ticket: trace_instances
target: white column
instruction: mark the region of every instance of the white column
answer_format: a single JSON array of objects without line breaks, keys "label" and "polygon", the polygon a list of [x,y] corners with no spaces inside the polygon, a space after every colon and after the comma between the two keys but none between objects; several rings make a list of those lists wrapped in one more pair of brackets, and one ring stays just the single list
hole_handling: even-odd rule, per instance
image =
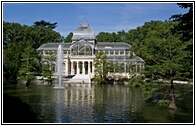
[{"label": "white column", "polygon": [[68,75],[68,61],[65,62],[66,67],[65,74]]},{"label": "white column", "polygon": [[82,74],[85,74],[85,67],[84,63],[86,62],[83,61],[82,63],[83,63],[82,67],[83,66],[82,70],[83,70]]},{"label": "white column", "polygon": [[77,74],[79,74],[79,61],[77,61]]}]

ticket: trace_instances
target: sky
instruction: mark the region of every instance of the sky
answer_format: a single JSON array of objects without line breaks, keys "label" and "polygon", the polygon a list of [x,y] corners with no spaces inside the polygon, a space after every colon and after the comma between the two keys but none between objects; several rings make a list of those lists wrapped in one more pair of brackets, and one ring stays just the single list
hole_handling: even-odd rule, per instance
[{"label": "sky", "polygon": [[17,2],[15,3],[7,2],[3,2],[3,21],[21,23],[19,24],[24,25],[32,26],[33,22],[42,20],[49,21],[52,23],[57,22],[57,26],[54,30],[58,32],[65,37],[71,32],[74,32],[85,20],[89,24],[94,31],[96,36],[100,32],[117,32],[123,30],[128,31],[128,30],[137,28],[138,26],[142,26],[146,22],[153,20],[162,20],[160,21],[168,20],[172,15],[177,14],[185,14],[189,10],[180,8],[176,3],[172,2],[157,2],[159,3],[151,2],[147,2],[143,3],[139,2],[131,2],[117,3],[113,2],[105,3],[107,2],[89,3],[74,3],[76,2],[68,3],[63,2],[57,3],[52,3],[54,2],[49,3],[43,2],[32,3],[26,2],[21,3]]}]

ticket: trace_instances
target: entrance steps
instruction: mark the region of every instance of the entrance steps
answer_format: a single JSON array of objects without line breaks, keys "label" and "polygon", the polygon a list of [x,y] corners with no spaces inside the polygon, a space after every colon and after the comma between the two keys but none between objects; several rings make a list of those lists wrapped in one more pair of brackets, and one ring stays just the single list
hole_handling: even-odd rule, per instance
[{"label": "entrance steps", "polygon": [[91,80],[90,75],[86,75],[78,74],[79,75],[75,75],[72,79],[69,80],[70,83],[79,83],[84,84],[82,83],[90,84],[91,82]]}]

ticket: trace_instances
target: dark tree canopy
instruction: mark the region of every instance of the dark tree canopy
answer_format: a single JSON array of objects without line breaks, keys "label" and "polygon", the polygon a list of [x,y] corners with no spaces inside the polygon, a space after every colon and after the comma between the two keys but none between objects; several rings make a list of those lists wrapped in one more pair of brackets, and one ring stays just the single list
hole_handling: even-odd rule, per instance
[{"label": "dark tree canopy", "polygon": [[178,3],[178,6],[181,8],[185,9],[189,9],[188,12],[182,15],[183,14],[178,14],[172,15],[170,19],[174,21],[180,22],[179,23],[175,28],[175,32],[180,32],[178,33],[182,34],[181,40],[182,39],[184,41],[191,40],[189,39],[193,38],[193,3]]},{"label": "dark tree canopy", "polygon": [[[19,69],[21,69],[22,65],[21,59],[26,57],[22,57],[23,53],[28,51],[30,51],[25,49],[28,47],[32,47],[34,52],[35,52],[37,48],[41,46],[42,44],[52,42],[61,42],[61,35],[57,32],[53,31],[53,29],[44,27],[38,27],[23,25],[16,23],[3,22],[3,72],[4,80],[10,81],[11,79],[15,83],[19,74]],[[38,71],[33,71],[36,72]]]},{"label": "dark tree canopy", "polygon": [[71,31],[68,36],[65,38],[65,42],[71,42],[73,40],[71,40],[73,36],[73,33]]},{"label": "dark tree canopy", "polygon": [[44,27],[53,29],[57,27],[57,22],[53,23],[47,22],[48,21],[40,20],[42,21],[38,21],[34,22],[34,25],[32,26],[39,27]]},{"label": "dark tree canopy", "polygon": [[[183,50],[186,52],[183,58],[184,60],[180,63],[183,64],[185,69],[181,72],[184,72],[185,76],[186,74],[188,78],[192,78],[193,76],[193,3],[178,3],[178,6],[183,9],[188,9],[188,12],[184,14],[180,14],[172,15],[170,19],[173,21],[179,22],[177,23],[179,24],[175,27],[174,28],[173,32],[178,34],[182,37],[179,38],[184,42],[182,49]],[[187,74],[187,73],[191,73],[192,74]]]},{"label": "dark tree canopy", "polygon": [[120,42],[124,40],[125,40],[125,36],[126,38],[125,33],[122,29],[122,31],[120,31],[116,34],[115,32],[110,33],[108,32],[100,32],[96,37],[97,41],[100,42]]}]

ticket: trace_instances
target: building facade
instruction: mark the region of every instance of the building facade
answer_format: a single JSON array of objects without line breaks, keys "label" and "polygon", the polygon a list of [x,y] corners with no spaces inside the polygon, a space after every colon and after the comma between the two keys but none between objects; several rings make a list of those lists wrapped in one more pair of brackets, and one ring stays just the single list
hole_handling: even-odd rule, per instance
[{"label": "building facade", "polygon": [[[127,77],[129,78],[134,73],[139,75],[140,69],[144,67],[144,60],[134,54],[135,53],[131,51],[131,45],[128,44],[124,42],[97,42],[96,39],[93,29],[86,23],[83,23],[77,28],[73,34],[72,41],[73,42],[67,43],[60,43],[62,44],[63,56],[63,64],[62,73],[64,76],[75,75],[89,75],[92,79],[94,76],[94,70],[96,69],[93,64],[94,64],[94,61],[96,53],[100,52],[104,52],[105,53],[107,57],[107,61],[111,62],[115,64],[119,67],[119,70],[113,70],[108,73],[108,76],[118,76]],[[59,45],[59,43],[47,43],[42,45],[36,50],[41,53],[42,59],[45,59],[46,57],[50,57],[50,52],[55,55],[57,54],[57,50]],[[55,71],[55,67],[56,61],[51,61],[51,68],[54,72]],[[132,56],[133,58],[130,57]]]}]

